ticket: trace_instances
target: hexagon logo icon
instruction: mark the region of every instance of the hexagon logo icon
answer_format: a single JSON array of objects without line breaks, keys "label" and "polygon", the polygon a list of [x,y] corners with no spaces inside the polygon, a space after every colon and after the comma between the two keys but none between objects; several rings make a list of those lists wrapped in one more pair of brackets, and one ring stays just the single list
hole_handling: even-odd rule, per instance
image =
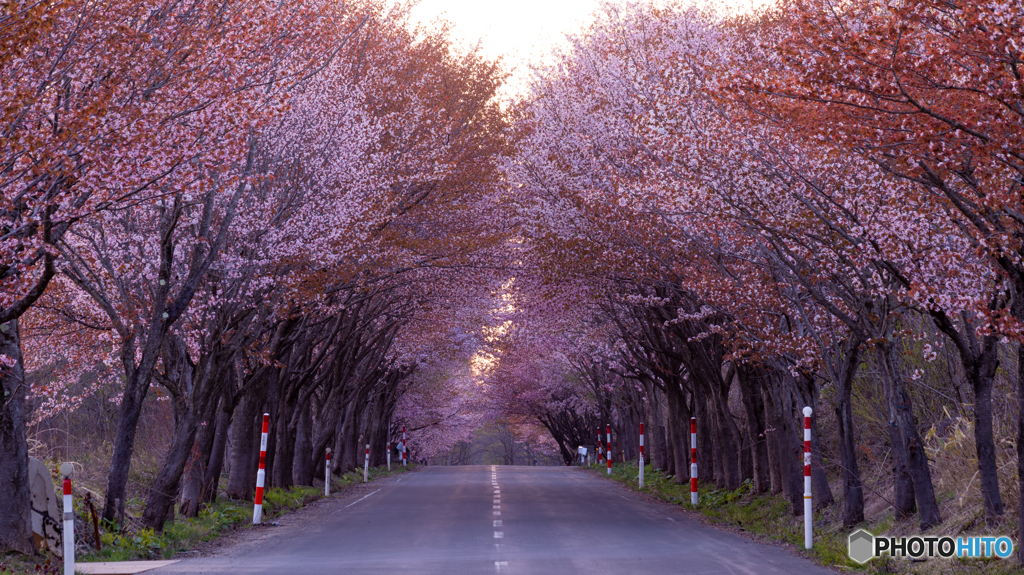
[{"label": "hexagon logo icon", "polygon": [[863,564],[874,557],[873,546],[874,535],[863,529],[859,529],[848,536],[848,553],[850,558],[859,564]]}]

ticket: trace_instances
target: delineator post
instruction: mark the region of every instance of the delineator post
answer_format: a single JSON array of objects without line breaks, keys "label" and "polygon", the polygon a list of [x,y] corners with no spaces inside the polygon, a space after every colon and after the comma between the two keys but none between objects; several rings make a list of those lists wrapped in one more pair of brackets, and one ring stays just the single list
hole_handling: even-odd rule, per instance
[{"label": "delineator post", "polygon": [[607,455],[606,459],[607,467],[607,474],[610,475],[612,471],[612,458],[611,449],[610,428],[610,424],[607,424],[606,431]]},{"label": "delineator post", "polygon": [[325,469],[325,480],[324,493],[325,497],[330,495],[330,486],[331,474],[330,470],[331,452],[332,450],[329,446],[326,450]]},{"label": "delineator post", "polygon": [[695,507],[698,503],[698,471],[696,453],[696,418],[691,416],[690,425],[691,447],[691,467],[690,471],[691,485],[691,504]]},{"label": "delineator post", "polygon": [[265,471],[266,455],[269,427],[269,413],[263,414],[262,429],[260,449],[259,468],[257,474],[257,478],[254,509],[253,520],[253,525],[261,523],[265,478]]},{"label": "delineator post", "polygon": [[403,426],[402,431],[402,463],[403,467],[407,465],[407,456],[406,433],[406,428],[407,427]]},{"label": "delineator post", "polygon": [[640,422],[639,450],[639,487],[644,488],[644,472],[645,468],[644,453],[644,423]]},{"label": "delineator post", "polygon": [[63,545],[64,575],[75,575],[75,570],[74,515],[72,505],[72,486],[70,476],[73,471],[73,464],[66,462],[60,465],[59,470],[63,478]]},{"label": "delineator post", "polygon": [[368,478],[369,456],[369,451],[370,445],[366,443],[365,448],[364,473],[364,483],[368,482]]},{"label": "delineator post", "polygon": [[811,416],[813,411],[810,406],[803,407],[804,423],[804,515],[805,537],[805,549],[812,549],[812,529],[813,525],[812,506],[811,477]]}]

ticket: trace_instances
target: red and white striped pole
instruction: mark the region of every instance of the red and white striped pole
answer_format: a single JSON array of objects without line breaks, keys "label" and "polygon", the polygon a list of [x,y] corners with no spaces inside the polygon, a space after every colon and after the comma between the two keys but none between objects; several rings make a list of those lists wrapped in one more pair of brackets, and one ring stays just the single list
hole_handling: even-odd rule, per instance
[{"label": "red and white striped pole", "polygon": [[368,482],[368,478],[369,456],[369,451],[370,445],[366,443],[365,448],[364,473],[364,483]]},{"label": "red and white striped pole", "polygon": [[698,470],[696,456],[696,418],[691,416],[690,424],[691,446],[691,467],[690,471],[691,483],[691,504],[695,507],[698,503]]},{"label": "red and white striped pole", "polygon": [[391,469],[391,458],[390,443],[389,440],[386,444],[386,452],[387,468],[389,472]]},{"label": "red and white striped pole", "polygon": [[324,493],[325,497],[330,495],[330,486],[331,474],[330,470],[331,452],[332,450],[329,446],[326,450],[325,471],[325,480]]},{"label": "red and white striped pole", "polygon": [[597,462],[599,466],[603,463],[604,458],[603,445],[601,438],[600,428],[597,435]]},{"label": "red and white striped pole", "polygon": [[402,463],[403,467],[407,465],[407,456],[406,433],[406,428],[407,427],[403,426],[402,431]]},{"label": "red and white striped pole", "polygon": [[265,470],[266,454],[269,426],[269,414],[265,413],[263,416],[261,441],[259,465],[256,488],[253,522],[254,525],[261,523],[263,499],[265,480]]},{"label": "red and white striped pole", "polygon": [[811,422],[812,408],[808,406],[803,407],[804,423],[804,515],[805,537],[805,549],[812,549],[812,504],[811,481]]},{"label": "red and white striped pole", "polygon": [[59,470],[63,478],[63,543],[64,575],[75,575],[74,515],[72,505],[72,487],[70,476],[73,471],[73,464],[66,462],[59,465]]},{"label": "red and white striped pole", "polygon": [[644,486],[644,472],[645,468],[644,453],[644,424],[642,421],[640,424],[639,451],[639,486],[642,490]]},{"label": "red and white striped pole", "polygon": [[606,430],[607,454],[606,460],[607,466],[607,474],[610,475],[612,471],[612,458],[611,449],[610,428],[610,424],[607,424]]}]

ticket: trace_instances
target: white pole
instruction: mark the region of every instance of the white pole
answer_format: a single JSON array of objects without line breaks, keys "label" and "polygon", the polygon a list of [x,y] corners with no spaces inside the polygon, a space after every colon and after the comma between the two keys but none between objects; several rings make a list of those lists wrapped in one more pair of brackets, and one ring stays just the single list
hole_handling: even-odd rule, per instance
[{"label": "white pole", "polygon": [[386,453],[387,464],[387,468],[389,472],[391,469],[391,453],[390,442],[386,442],[386,448],[387,454]]},{"label": "white pole", "polygon": [[364,472],[364,483],[369,481],[368,480],[369,454],[370,444],[366,444],[365,449]]},{"label": "white pole", "polygon": [[64,575],[75,575],[75,570],[74,517],[72,505],[72,487],[70,476],[73,471],[73,464],[66,462],[61,464],[59,470],[63,478],[63,543]]},{"label": "white pole", "polygon": [[324,493],[325,497],[330,496],[330,485],[331,477],[330,464],[331,452],[332,450],[329,446],[326,450],[325,471],[325,480]]},{"label": "white pole", "polygon": [[644,488],[644,472],[645,468],[644,455],[644,424],[642,421],[640,425],[639,452],[639,488]]},{"label": "white pole", "polygon": [[607,455],[606,464],[607,462],[607,475],[611,475],[612,471],[612,458],[610,438],[610,424],[607,424],[606,431]]},{"label": "white pole", "polygon": [[812,529],[813,525],[812,506],[811,479],[811,430],[810,426],[811,422],[812,408],[808,406],[803,407],[804,423],[804,505],[805,549],[812,549]]},{"label": "white pole", "polygon": [[262,508],[265,480],[265,468],[266,454],[269,426],[269,414],[265,413],[263,416],[261,441],[259,467],[257,475],[257,480],[253,519],[253,524],[261,524]]},{"label": "white pole", "polygon": [[690,472],[691,480],[691,504],[695,507],[698,503],[698,471],[696,459],[696,417],[691,417],[690,425],[691,427],[691,468]]}]

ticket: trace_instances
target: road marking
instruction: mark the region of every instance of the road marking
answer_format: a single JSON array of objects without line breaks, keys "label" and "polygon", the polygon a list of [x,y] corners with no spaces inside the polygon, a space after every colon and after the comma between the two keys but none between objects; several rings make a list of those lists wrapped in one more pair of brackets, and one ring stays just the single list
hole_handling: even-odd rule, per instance
[{"label": "road marking", "polygon": [[345,506],[346,508],[356,504],[364,500],[374,494],[380,491],[380,489],[377,490],[367,495],[366,495],[358,500],[350,504]]},{"label": "road marking", "polygon": [[495,568],[497,572],[501,572],[502,568],[508,567],[508,562],[506,561],[495,561]]},{"label": "road marking", "polygon": [[492,503],[497,504],[499,504],[501,502],[500,498],[495,498]]},{"label": "road marking", "polygon": [[502,515],[501,514],[501,512],[499,511],[493,511],[493,515],[498,516]]},{"label": "road marking", "polygon": [[494,534],[494,538],[498,539],[502,539],[504,537],[504,533],[501,531],[495,531]]},{"label": "road marking", "polygon": [[501,520],[494,520],[493,522],[493,526],[496,527],[501,527],[503,523],[503,521]]},{"label": "road marking", "polygon": [[493,509],[497,510],[501,508],[500,504],[494,504],[493,506],[492,504],[492,509]]}]

